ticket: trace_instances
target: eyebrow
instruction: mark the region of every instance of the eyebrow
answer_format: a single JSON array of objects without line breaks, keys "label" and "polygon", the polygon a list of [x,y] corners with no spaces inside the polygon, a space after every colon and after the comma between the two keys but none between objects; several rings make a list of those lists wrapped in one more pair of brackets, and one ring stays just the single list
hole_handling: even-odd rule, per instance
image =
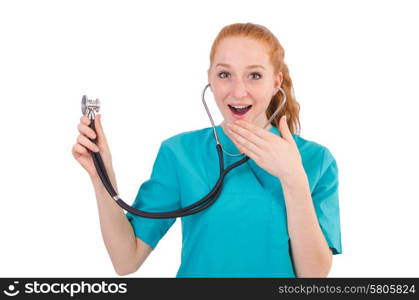
[{"label": "eyebrow", "polygon": [[[246,67],[250,69],[253,68],[259,68],[257,67],[265,69],[262,65],[257,65],[253,64],[255,65],[250,65]],[[218,66],[230,67],[230,65],[228,64],[223,63],[219,63],[215,66],[217,67]]]}]

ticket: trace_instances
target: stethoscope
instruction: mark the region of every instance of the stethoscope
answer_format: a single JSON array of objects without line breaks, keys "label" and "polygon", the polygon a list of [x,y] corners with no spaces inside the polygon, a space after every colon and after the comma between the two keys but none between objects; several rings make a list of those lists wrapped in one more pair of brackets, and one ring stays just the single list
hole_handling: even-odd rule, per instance
[{"label": "stethoscope", "polygon": [[[210,192],[202,199],[188,206],[177,210],[166,212],[148,212],[136,209],[130,206],[121,199],[114,189],[109,178],[101,156],[99,152],[91,152],[94,164],[98,174],[104,186],[110,195],[116,202],[121,207],[132,214],[147,218],[161,219],[168,218],[176,218],[191,215],[199,212],[207,208],[214,203],[221,193],[224,179],[228,172],[248,161],[249,157],[245,155],[242,159],[232,164],[228,168],[224,169],[224,161],[222,152],[223,152],[230,156],[239,156],[244,155],[244,153],[232,154],[223,149],[215,127],[215,125],[205,100],[205,91],[211,84],[207,84],[202,93],[202,101],[204,105],[212,126],[214,135],[216,142],[216,147],[219,159],[220,173],[218,180]],[[91,121],[89,127],[95,131],[95,113],[99,112],[100,107],[100,103],[99,99],[88,99],[85,94],[82,98],[81,108],[83,116],[86,112],[88,117]],[[279,87],[277,87],[283,96],[283,102],[277,109],[267,122],[263,129],[267,127],[284,106],[286,102],[286,95],[283,89]],[[96,144],[98,138],[90,139],[92,142]]]}]

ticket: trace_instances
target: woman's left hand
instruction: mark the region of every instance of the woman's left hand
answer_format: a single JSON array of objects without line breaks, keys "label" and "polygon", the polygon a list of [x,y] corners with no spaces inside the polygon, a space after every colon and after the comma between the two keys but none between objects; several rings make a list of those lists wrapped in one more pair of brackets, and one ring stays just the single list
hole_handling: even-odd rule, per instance
[{"label": "woman's left hand", "polygon": [[227,129],[230,136],[240,152],[244,153],[252,159],[262,168],[274,176],[278,177],[283,183],[291,183],[299,179],[301,175],[305,173],[302,163],[301,156],[297,146],[293,138],[286,121],[285,115],[280,118],[279,129],[282,137],[276,135],[249,122],[242,120],[236,120],[235,122],[227,124]]}]

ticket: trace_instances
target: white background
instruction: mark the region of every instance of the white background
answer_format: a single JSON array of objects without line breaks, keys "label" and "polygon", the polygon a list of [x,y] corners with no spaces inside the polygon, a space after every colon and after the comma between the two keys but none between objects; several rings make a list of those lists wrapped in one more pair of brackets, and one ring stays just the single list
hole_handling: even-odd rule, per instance
[{"label": "white background", "polygon": [[[343,254],[335,256],[330,277],[393,277],[419,275],[418,210],[418,114],[419,26],[417,1],[149,1],[14,1],[0,1],[0,152],[1,199],[0,206],[0,276],[112,277],[116,275],[102,240],[94,190],[87,174],[70,154],[78,135],[77,126],[81,115],[80,102],[83,94],[102,100],[102,121],[111,149],[121,198],[132,203],[142,182],[148,179],[161,141],[175,134],[211,126],[201,102],[201,91],[207,82],[206,71],[209,65],[209,51],[214,39],[223,26],[238,22],[251,22],[265,25],[277,36],[285,50],[285,56],[301,110],[302,137],[327,146],[338,161],[340,181],[340,196]],[[178,219],[140,269],[129,277],[174,277],[180,263],[181,235]]]}]

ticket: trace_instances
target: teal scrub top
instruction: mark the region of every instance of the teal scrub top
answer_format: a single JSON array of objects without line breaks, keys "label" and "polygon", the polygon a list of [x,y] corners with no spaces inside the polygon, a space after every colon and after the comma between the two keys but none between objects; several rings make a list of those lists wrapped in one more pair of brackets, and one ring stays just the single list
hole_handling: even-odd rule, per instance
[{"label": "teal scrub top", "polygon": [[[287,228],[286,208],[280,180],[257,165],[253,160],[249,159],[246,163],[232,170],[226,175],[221,195],[210,207],[196,214],[180,218],[182,223],[182,238],[181,261],[176,277],[296,277],[291,256],[290,240]],[[132,206],[138,209],[151,212],[163,212],[175,210],[197,202],[210,192],[219,177],[219,162],[212,127],[181,133],[167,139],[162,142],[153,166],[151,177],[140,186],[138,193]],[[292,134],[300,152],[304,168],[308,178],[313,203],[321,229],[329,246],[334,254],[342,253],[338,195],[338,170],[336,161],[327,147]],[[140,217],[127,212],[126,216],[134,229],[135,235],[154,249],[160,240],[177,219],[152,219]],[[224,132],[221,126],[217,124],[216,129],[224,149],[231,153],[239,153],[238,149]],[[226,168],[244,156],[232,157],[223,152]],[[269,131],[281,137],[277,127],[271,127]]]}]

